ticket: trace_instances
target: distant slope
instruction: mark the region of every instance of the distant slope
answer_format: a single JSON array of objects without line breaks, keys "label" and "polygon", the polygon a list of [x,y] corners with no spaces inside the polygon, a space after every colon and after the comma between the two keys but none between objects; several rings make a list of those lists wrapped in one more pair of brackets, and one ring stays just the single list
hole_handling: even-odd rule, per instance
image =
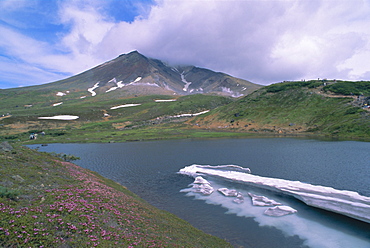
[{"label": "distant slope", "polygon": [[[178,121],[177,116],[195,114],[202,112],[211,110],[215,108],[232,102],[231,98],[220,96],[195,94],[178,97],[159,95],[141,96],[126,98],[105,98],[105,95],[99,95],[90,98],[53,101],[40,102],[28,107],[22,105],[5,110],[10,114],[0,118],[0,141],[2,136],[8,140],[28,139],[29,133],[45,131],[46,133],[58,136],[65,133],[65,130],[75,130],[80,129],[85,131],[94,133],[103,131],[107,132],[111,131],[122,130],[122,132],[130,127],[143,127],[165,123],[172,120]],[[76,116],[76,120],[64,120],[40,119],[38,117],[52,117],[61,115]]]},{"label": "distant slope", "polygon": [[[331,92],[329,85],[334,85],[334,82],[310,81],[312,82],[292,82],[272,85],[263,88],[251,94],[225,106],[220,107],[205,115],[196,118],[192,123],[203,128],[207,128],[224,130],[247,131],[262,133],[281,134],[310,133],[335,135],[339,135],[345,137],[365,137],[370,138],[370,120],[369,111],[367,107],[370,102],[369,96],[339,95]],[[355,83],[351,82],[341,82],[341,84],[347,84],[347,87],[354,87]],[[370,82],[366,82],[367,88]]]}]

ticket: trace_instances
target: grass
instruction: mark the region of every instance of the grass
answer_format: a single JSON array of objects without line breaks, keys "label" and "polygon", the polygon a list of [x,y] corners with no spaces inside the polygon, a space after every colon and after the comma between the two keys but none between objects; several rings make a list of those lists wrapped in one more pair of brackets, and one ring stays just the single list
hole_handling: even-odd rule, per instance
[{"label": "grass", "polygon": [[167,124],[147,126],[143,126],[135,128],[129,128],[121,130],[111,128],[113,127],[98,129],[96,125],[93,125],[93,129],[76,129],[64,130],[61,135],[57,136],[52,133],[48,133],[46,130],[46,136],[41,136],[36,140],[28,140],[29,135],[28,132],[15,136],[25,144],[54,143],[76,143],[99,142],[128,142],[133,141],[154,140],[177,139],[200,138],[222,138],[245,137],[252,136],[248,133],[240,133],[227,131],[225,132],[211,130],[195,129],[191,128],[184,124],[180,123],[167,123]]},{"label": "grass", "polygon": [[[336,85],[341,89],[354,87],[363,91],[368,86],[368,82],[339,82],[325,81],[328,85],[324,87],[324,81],[316,81],[288,82],[267,86],[247,96],[237,100],[219,96],[203,95],[174,96],[156,95],[119,98],[111,98],[106,94],[80,99],[77,92],[72,92],[64,97],[55,96],[54,92],[49,97],[55,99],[51,102],[64,100],[64,104],[54,107],[42,97],[36,101],[33,97],[29,98],[22,90],[17,91],[13,90],[0,92],[6,101],[1,104],[5,106],[4,110],[9,111],[12,116],[0,120],[0,140],[27,141],[29,133],[45,131],[47,135],[42,138],[43,142],[121,142],[137,140],[170,139],[200,137],[228,137],[245,136],[246,131],[253,134],[304,135],[308,134],[336,136],[351,139],[370,139],[369,112],[353,104],[354,98],[326,93]],[[80,116],[76,121],[38,120],[38,116],[50,116],[64,114]],[[173,118],[173,116],[186,113],[198,113],[207,110],[212,111],[192,120],[188,118]],[[111,107],[130,103],[142,104],[134,107],[111,109]],[[14,107],[14,99],[23,104],[33,102],[33,107]],[[176,99],[176,101],[157,103],[156,99]],[[41,96],[48,94],[41,91]],[[103,116],[108,113],[108,117]]]},{"label": "grass", "polygon": [[220,239],[199,231],[186,222],[167,212],[156,209],[129,191],[124,187],[95,173],[64,161],[45,153],[41,153],[21,146],[16,146],[11,152],[0,152],[1,192],[20,192],[17,196],[2,195],[0,199],[0,247],[7,247],[232,247],[227,243]]},{"label": "grass", "polygon": [[212,112],[197,118],[192,122],[200,125],[212,127],[212,123],[218,123],[219,126],[228,126],[228,128],[237,131],[256,131],[260,133],[267,132],[288,134],[301,133],[325,135],[331,135],[350,138],[359,138],[370,139],[370,124],[368,111],[352,105],[353,99],[348,97],[327,97],[307,89],[294,87],[283,91],[272,92],[268,92],[268,88],[260,90],[252,94],[233,103],[218,108]]}]

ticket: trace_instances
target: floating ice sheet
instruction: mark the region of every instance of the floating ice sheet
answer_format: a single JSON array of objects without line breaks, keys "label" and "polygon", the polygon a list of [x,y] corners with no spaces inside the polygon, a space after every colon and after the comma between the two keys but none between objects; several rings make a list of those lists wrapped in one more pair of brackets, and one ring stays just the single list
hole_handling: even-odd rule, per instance
[{"label": "floating ice sheet", "polygon": [[261,196],[250,193],[248,193],[249,195],[252,199],[252,204],[255,206],[270,206],[281,205],[281,203],[275,201],[264,196]]},{"label": "floating ice sheet", "polygon": [[231,197],[235,197],[239,194],[238,193],[236,190],[232,189],[231,190],[227,188],[220,188],[217,190],[225,196]]},{"label": "floating ice sheet", "polygon": [[214,188],[211,185],[207,180],[200,176],[197,176],[194,181],[191,185],[193,190],[193,192],[197,193],[201,193],[204,195],[209,195],[213,193],[214,192]]},{"label": "floating ice sheet", "polygon": [[296,181],[258,176],[243,172],[244,167],[236,168],[235,165],[230,167],[230,170],[227,170],[227,166],[221,166],[195,165],[188,166],[180,170],[179,173],[192,176],[203,175],[208,175],[215,176],[242,183],[292,196],[302,201],[308,205],[345,215],[365,222],[370,223],[370,197],[360,195],[356,192],[344,190],[339,190],[329,187],[313,185]]},{"label": "floating ice sheet", "polygon": [[269,216],[273,216],[277,217],[284,216],[290,214],[296,213],[298,211],[288,206],[274,206],[276,207],[271,207],[266,210],[265,210],[264,214]]}]

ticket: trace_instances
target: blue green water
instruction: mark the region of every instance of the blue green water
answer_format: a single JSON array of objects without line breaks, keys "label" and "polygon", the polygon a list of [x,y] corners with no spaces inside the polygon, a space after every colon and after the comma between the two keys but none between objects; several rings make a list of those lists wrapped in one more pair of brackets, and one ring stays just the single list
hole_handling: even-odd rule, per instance
[{"label": "blue green water", "polygon": [[177,174],[180,169],[191,164],[214,165],[223,165],[232,164],[250,168],[253,174],[270,177],[294,180],[346,190],[354,191],[366,196],[370,196],[370,143],[350,141],[322,141],[310,139],[276,138],[183,140],[102,144],[51,144],[47,146],[33,145],[32,149],[37,147],[42,151],[72,154],[82,158],[76,164],[95,171],[124,185],[156,207],[170,211],[206,232],[226,239],[237,247],[344,247],[350,243],[354,247],[370,247],[370,225],[347,217],[310,207],[296,200],[218,179],[213,179],[213,183],[221,187],[235,188],[241,191],[250,191],[271,196],[298,209],[298,213],[287,217],[266,217],[254,208],[249,209],[227,202],[214,193],[211,197],[180,192],[192,182],[193,178]]}]

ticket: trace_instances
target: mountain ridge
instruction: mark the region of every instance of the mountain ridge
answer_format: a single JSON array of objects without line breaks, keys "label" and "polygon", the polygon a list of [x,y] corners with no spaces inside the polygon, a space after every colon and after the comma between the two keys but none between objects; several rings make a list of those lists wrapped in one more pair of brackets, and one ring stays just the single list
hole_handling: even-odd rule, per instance
[{"label": "mountain ridge", "polygon": [[137,51],[133,51],[127,54],[122,54],[115,58],[76,75],[54,82],[46,84],[34,86],[37,89],[49,89],[54,88],[59,91],[72,90],[80,92],[93,88],[96,94],[108,93],[114,91],[125,91],[125,95],[151,95],[155,94],[172,95],[184,95],[200,93],[203,94],[213,94],[225,96],[237,97],[244,96],[262,87],[262,85],[255,84],[246,80],[236,78],[224,73],[219,72],[215,72],[211,70],[190,65],[180,66],[172,66],[167,64],[160,60],[146,57]]}]

